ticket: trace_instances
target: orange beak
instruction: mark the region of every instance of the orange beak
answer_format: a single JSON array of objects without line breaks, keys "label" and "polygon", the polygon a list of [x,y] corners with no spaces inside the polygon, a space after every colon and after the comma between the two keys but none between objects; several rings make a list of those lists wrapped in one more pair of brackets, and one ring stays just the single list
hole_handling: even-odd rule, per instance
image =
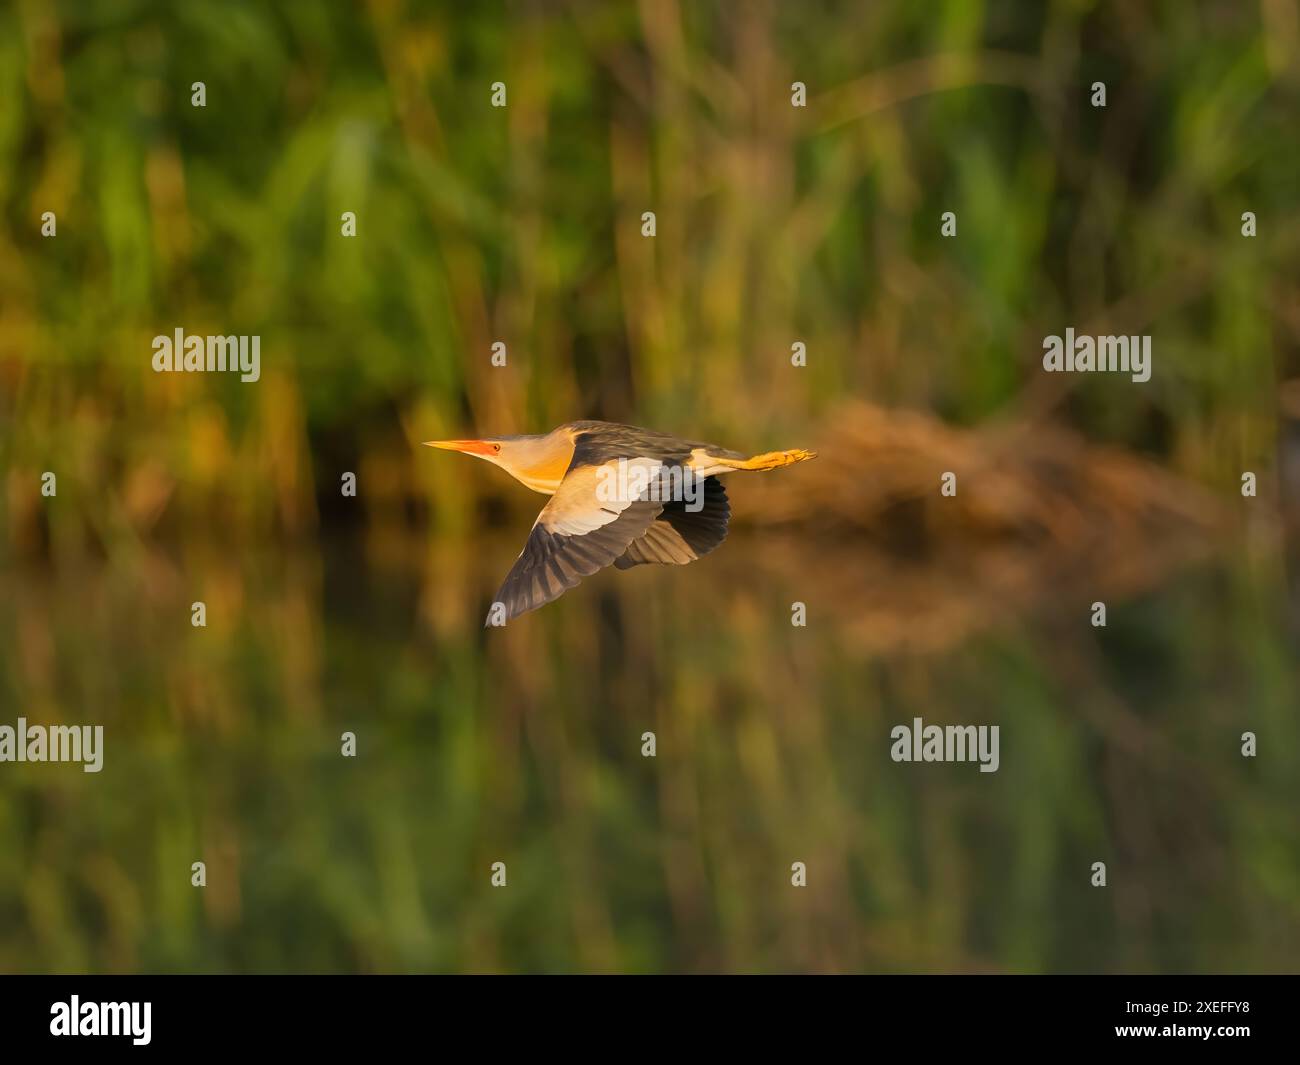
[{"label": "orange beak", "polygon": [[447,450],[452,450],[470,454],[485,456],[495,454],[495,448],[492,443],[481,440],[445,440],[424,442],[425,446],[429,446]]}]

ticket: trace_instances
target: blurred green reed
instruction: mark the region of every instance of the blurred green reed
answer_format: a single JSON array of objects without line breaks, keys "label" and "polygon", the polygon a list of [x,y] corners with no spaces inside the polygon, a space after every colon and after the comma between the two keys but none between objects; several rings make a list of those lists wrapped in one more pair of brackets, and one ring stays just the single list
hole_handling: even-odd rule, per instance
[{"label": "blurred green reed", "polygon": [[[0,561],[0,719],[104,724],[105,769],[0,764],[0,971],[1294,970],[1300,942],[1296,665],[1288,624],[1276,463],[1279,381],[1300,374],[1296,284],[1300,25],[1291,4],[740,3],[310,4],[17,1],[0,9]],[[798,468],[736,489],[736,532],[716,557],[678,572],[604,574],[500,634],[479,625],[540,501],[484,466],[417,447],[425,438],[542,430],[576,417],[628,420],[744,448],[818,445],[825,419],[852,397],[964,424],[1065,423],[1094,441],[1140,452],[1246,512],[1213,558],[1112,609],[1100,634],[1077,604],[985,627],[923,654],[866,649],[837,624],[855,605],[830,601],[872,545],[819,534],[815,507],[795,535],[769,537],[742,522],[801,475]],[[1151,383],[1043,376],[1040,340],[1065,328],[1155,336]],[[888,729],[913,718],[1002,725],[1002,770],[889,762]],[[151,340],[175,329],[263,337],[260,383],[150,372]],[[1260,499],[1238,498],[1245,469],[1261,474]],[[1259,733],[1260,758],[1238,757],[1243,730]],[[793,600],[809,600],[809,628],[788,625]],[[489,864],[507,862],[509,888],[488,888]],[[358,733],[359,758],[338,757],[341,731]],[[793,860],[808,862],[809,888],[789,887]],[[192,601],[207,602],[208,628],[189,627]],[[1108,862],[1108,888],[1087,884],[1095,860]],[[338,495],[344,470],[360,478],[355,501]],[[44,470],[58,472],[58,497],[39,497]],[[58,238],[39,236],[41,212],[57,213]],[[489,365],[495,340],[508,343],[509,369]],[[791,82],[807,83],[808,108],[790,107]],[[508,84],[508,108],[488,106],[495,80]],[[945,210],[958,213],[958,238],[938,235]],[[203,859],[209,886],[190,887],[190,862]],[[643,731],[657,732],[658,758],[640,757]],[[1087,104],[1095,80],[1107,82],[1108,107]],[[793,341],[807,343],[808,367],[789,366]],[[1258,238],[1239,235],[1244,210],[1258,215]],[[657,212],[657,237],[639,235],[644,210]]]}]

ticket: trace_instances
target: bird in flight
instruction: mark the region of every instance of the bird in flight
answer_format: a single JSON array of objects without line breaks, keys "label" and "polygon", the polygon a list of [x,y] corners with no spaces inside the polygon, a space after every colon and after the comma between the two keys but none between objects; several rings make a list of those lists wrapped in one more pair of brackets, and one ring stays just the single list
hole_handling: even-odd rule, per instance
[{"label": "bird in flight", "polygon": [[731,507],[718,475],[734,471],[767,471],[816,457],[815,452],[797,449],[750,455],[656,431],[601,421],[568,422],[545,434],[425,442],[427,446],[462,452],[494,463],[529,488],[552,497],[540,513],[521,552],[496,597],[484,625],[498,625],[552,601],[587,577],[612,564],[621,569],[651,563],[686,565],[715,549],[726,536]]}]

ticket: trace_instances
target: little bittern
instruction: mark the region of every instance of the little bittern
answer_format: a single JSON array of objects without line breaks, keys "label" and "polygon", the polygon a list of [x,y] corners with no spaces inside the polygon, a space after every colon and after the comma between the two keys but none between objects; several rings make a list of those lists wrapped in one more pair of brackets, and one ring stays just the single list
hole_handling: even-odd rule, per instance
[{"label": "little bittern", "polygon": [[797,449],[746,456],[741,453],[655,431],[600,421],[569,422],[545,434],[427,442],[427,446],[459,451],[495,463],[527,487],[552,497],[540,512],[525,545],[497,595],[486,624],[501,623],[555,599],[586,577],[612,564],[621,569],[648,563],[686,565],[715,549],[726,536],[731,507],[717,475],[736,470],[765,471],[816,457],[814,452]]}]

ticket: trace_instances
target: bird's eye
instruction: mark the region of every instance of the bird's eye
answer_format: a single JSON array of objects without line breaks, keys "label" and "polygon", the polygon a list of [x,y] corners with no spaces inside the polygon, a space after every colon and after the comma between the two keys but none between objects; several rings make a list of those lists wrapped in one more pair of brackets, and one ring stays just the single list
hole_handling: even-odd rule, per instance
[{"label": "bird's eye", "polygon": [[501,449],[501,444],[497,443],[493,445],[494,453],[500,453]]}]

